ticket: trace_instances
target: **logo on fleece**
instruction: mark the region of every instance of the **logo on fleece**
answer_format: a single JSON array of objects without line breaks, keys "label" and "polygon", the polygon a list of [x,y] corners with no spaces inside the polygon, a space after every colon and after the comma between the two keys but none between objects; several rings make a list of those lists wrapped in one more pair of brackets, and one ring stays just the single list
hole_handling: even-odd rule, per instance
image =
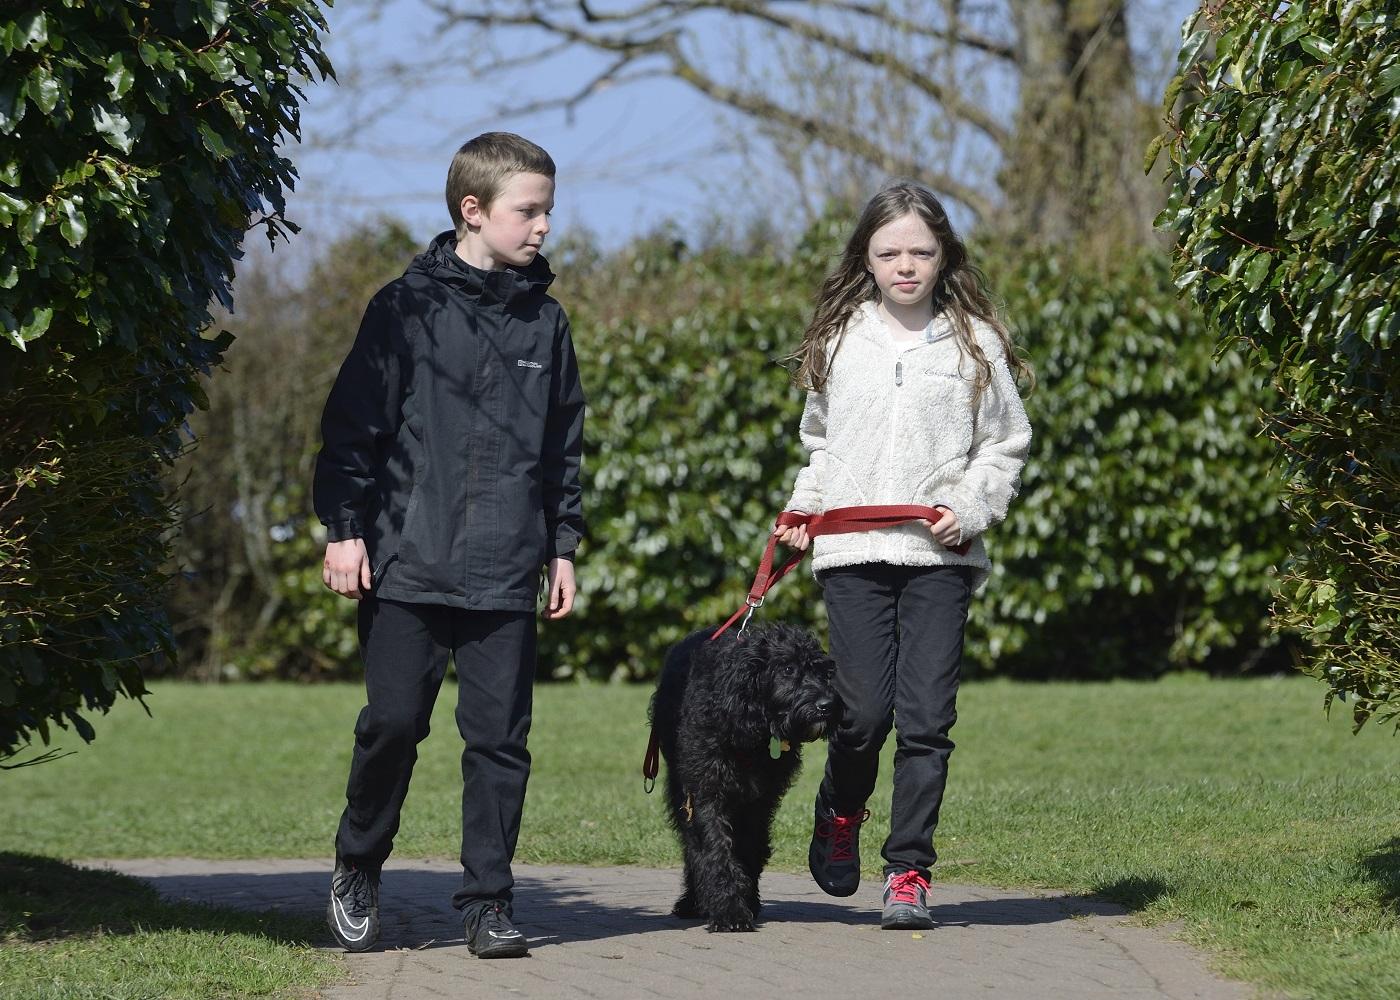
[{"label": "logo on fleece", "polygon": [[524,359],[517,359],[517,367],[536,369],[542,369],[543,365],[540,363]]}]

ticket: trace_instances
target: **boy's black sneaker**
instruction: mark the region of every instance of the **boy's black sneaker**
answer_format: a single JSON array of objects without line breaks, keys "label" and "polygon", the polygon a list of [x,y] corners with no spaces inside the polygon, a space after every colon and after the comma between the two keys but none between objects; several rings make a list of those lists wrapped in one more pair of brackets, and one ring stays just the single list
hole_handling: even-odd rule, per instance
[{"label": "boy's black sneaker", "polygon": [[830,895],[842,897],[854,894],[860,883],[859,828],[869,817],[869,809],[847,816],[838,815],[834,809],[822,805],[819,800],[817,805],[812,837],[809,847],[809,869],[815,881],[823,891]]},{"label": "boy's black sneaker", "polygon": [[378,939],[380,930],[378,904],[380,873],[356,867],[337,858],[333,876],[327,912],[327,920],[332,933],[339,944],[348,951],[357,952],[369,949]]},{"label": "boy's black sneaker", "polygon": [[476,915],[465,917],[465,938],[470,952],[477,957],[484,959],[526,957],[529,953],[526,938],[512,925],[508,904],[502,900],[496,900],[477,910]]}]

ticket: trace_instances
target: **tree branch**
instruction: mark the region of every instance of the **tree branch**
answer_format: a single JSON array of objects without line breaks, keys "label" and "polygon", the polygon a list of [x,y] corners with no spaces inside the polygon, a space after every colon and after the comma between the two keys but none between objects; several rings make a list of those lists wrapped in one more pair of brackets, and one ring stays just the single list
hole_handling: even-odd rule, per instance
[{"label": "tree branch", "polygon": [[914,86],[940,103],[948,113],[980,130],[1003,149],[1010,140],[1010,132],[981,108],[963,100],[916,68],[886,52],[862,48],[851,41],[836,35],[811,22],[774,13],[766,0],[717,0],[705,5],[762,21],[838,52],[866,65],[885,70],[892,76]]},{"label": "tree branch", "polygon": [[[680,50],[681,28],[653,23],[647,28],[658,33],[647,36],[588,31],[584,26],[561,21],[536,7],[504,13],[457,10],[453,0],[431,0],[429,5],[443,20],[443,26],[468,25],[481,29],[508,27],[536,28],[581,46],[616,54],[619,58],[572,96],[536,102],[529,110],[557,107],[571,108],[602,86],[621,78],[622,71],[637,61],[656,56],[669,64],[669,73],[714,100],[749,115],[780,124],[834,149],[857,157],[889,173],[917,178],[963,204],[979,218],[987,218],[994,207],[985,194],[942,173],[931,173],[920,163],[895,155],[854,130],[783,107],[766,96],[729,87],[699,70]],[[694,11],[703,7],[745,13],[758,10],[746,0],[702,0],[680,3],[669,0],[656,0],[631,9],[636,16],[650,16],[662,12]],[[822,36],[813,40],[850,46],[813,25],[806,27]],[[592,13],[596,20],[618,20],[622,15]],[[881,65],[879,53],[867,53],[871,65]],[[635,75],[639,77],[661,75],[652,69]],[[1005,136],[1005,131],[990,121],[998,135]],[[576,0],[586,11],[588,0]]]},{"label": "tree branch", "polygon": [[984,194],[944,174],[929,172],[922,164],[896,156],[874,144],[863,135],[834,125],[828,121],[805,116],[778,105],[761,95],[739,91],[721,84],[702,73],[673,46],[668,53],[675,75],[711,98],[745,113],[784,125],[830,147],[859,157],[891,174],[917,179],[961,202],[980,219],[990,216],[994,206]]}]

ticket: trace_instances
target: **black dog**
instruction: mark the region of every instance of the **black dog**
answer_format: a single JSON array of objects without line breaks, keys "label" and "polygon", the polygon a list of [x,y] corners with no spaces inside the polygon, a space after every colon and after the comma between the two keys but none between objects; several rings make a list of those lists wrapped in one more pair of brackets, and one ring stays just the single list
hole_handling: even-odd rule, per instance
[{"label": "black dog", "polygon": [[649,715],[666,764],[669,817],[681,839],[684,852],[684,890],[672,912],[681,918],[707,917],[710,931],[752,931],[759,908],[758,879],[771,854],[770,831],[773,814],[800,767],[799,742],[822,739],[840,718],[839,701],[832,686],[834,665],[812,633],[783,624],[757,625],[737,636],[732,631],[711,642],[712,629],[693,633],[669,651]]}]

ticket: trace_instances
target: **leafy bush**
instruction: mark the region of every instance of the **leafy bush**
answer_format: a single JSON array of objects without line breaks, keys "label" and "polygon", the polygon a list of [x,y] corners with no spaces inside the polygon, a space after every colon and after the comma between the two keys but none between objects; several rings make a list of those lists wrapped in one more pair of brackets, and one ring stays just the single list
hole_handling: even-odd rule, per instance
[{"label": "leafy bush", "polygon": [[[1295,532],[1275,610],[1277,625],[1305,632],[1315,651],[1304,668],[1330,685],[1327,699],[1350,696],[1357,727],[1378,711],[1385,718],[1400,716],[1400,357],[1396,342],[1400,326],[1395,290],[1400,281],[1400,161],[1395,152],[1400,141],[1400,4],[1392,0],[1301,1],[1283,5],[1259,2],[1207,6],[1184,43],[1167,106],[1188,90],[1168,145],[1175,178],[1169,207],[1160,220],[1178,236],[1177,281],[1199,304],[1225,345],[1242,345],[1253,364],[1278,387],[1283,402],[1271,411],[1267,427],[1287,465],[1286,503]],[[1197,57],[1213,43],[1214,54],[1202,63]]]},{"label": "leafy bush", "polygon": [[316,32],[325,25],[313,0],[182,0],[154,5],[123,0],[77,0],[0,14],[0,285],[4,360],[0,373],[0,758],[12,756],[36,734],[48,744],[51,721],[92,739],[83,711],[106,710],[119,694],[141,697],[141,660],[173,651],[162,603],[167,530],[174,521],[160,482],[165,465],[180,451],[184,416],[205,401],[199,381],[227,347],[227,336],[204,338],[211,298],[228,305],[233,261],[248,227],[265,222],[270,240],[281,233],[282,191],[295,176],[275,144],[297,130],[298,81],[314,68],[329,73]]},{"label": "leafy bush", "polygon": [[988,538],[995,569],[970,637],[972,659],[1020,676],[1149,676],[1185,666],[1229,671],[1278,661],[1282,652],[1266,626],[1272,567],[1282,556],[1286,535],[1270,445],[1258,435],[1258,412],[1272,401],[1234,353],[1214,357],[1214,338],[1201,321],[1177,300],[1165,256],[1149,250],[1107,269],[1090,269],[1051,256],[1031,255],[1007,268],[992,267],[1018,341],[1030,355],[1040,384],[1025,402],[1036,435],[1021,490],[1007,521]]}]

